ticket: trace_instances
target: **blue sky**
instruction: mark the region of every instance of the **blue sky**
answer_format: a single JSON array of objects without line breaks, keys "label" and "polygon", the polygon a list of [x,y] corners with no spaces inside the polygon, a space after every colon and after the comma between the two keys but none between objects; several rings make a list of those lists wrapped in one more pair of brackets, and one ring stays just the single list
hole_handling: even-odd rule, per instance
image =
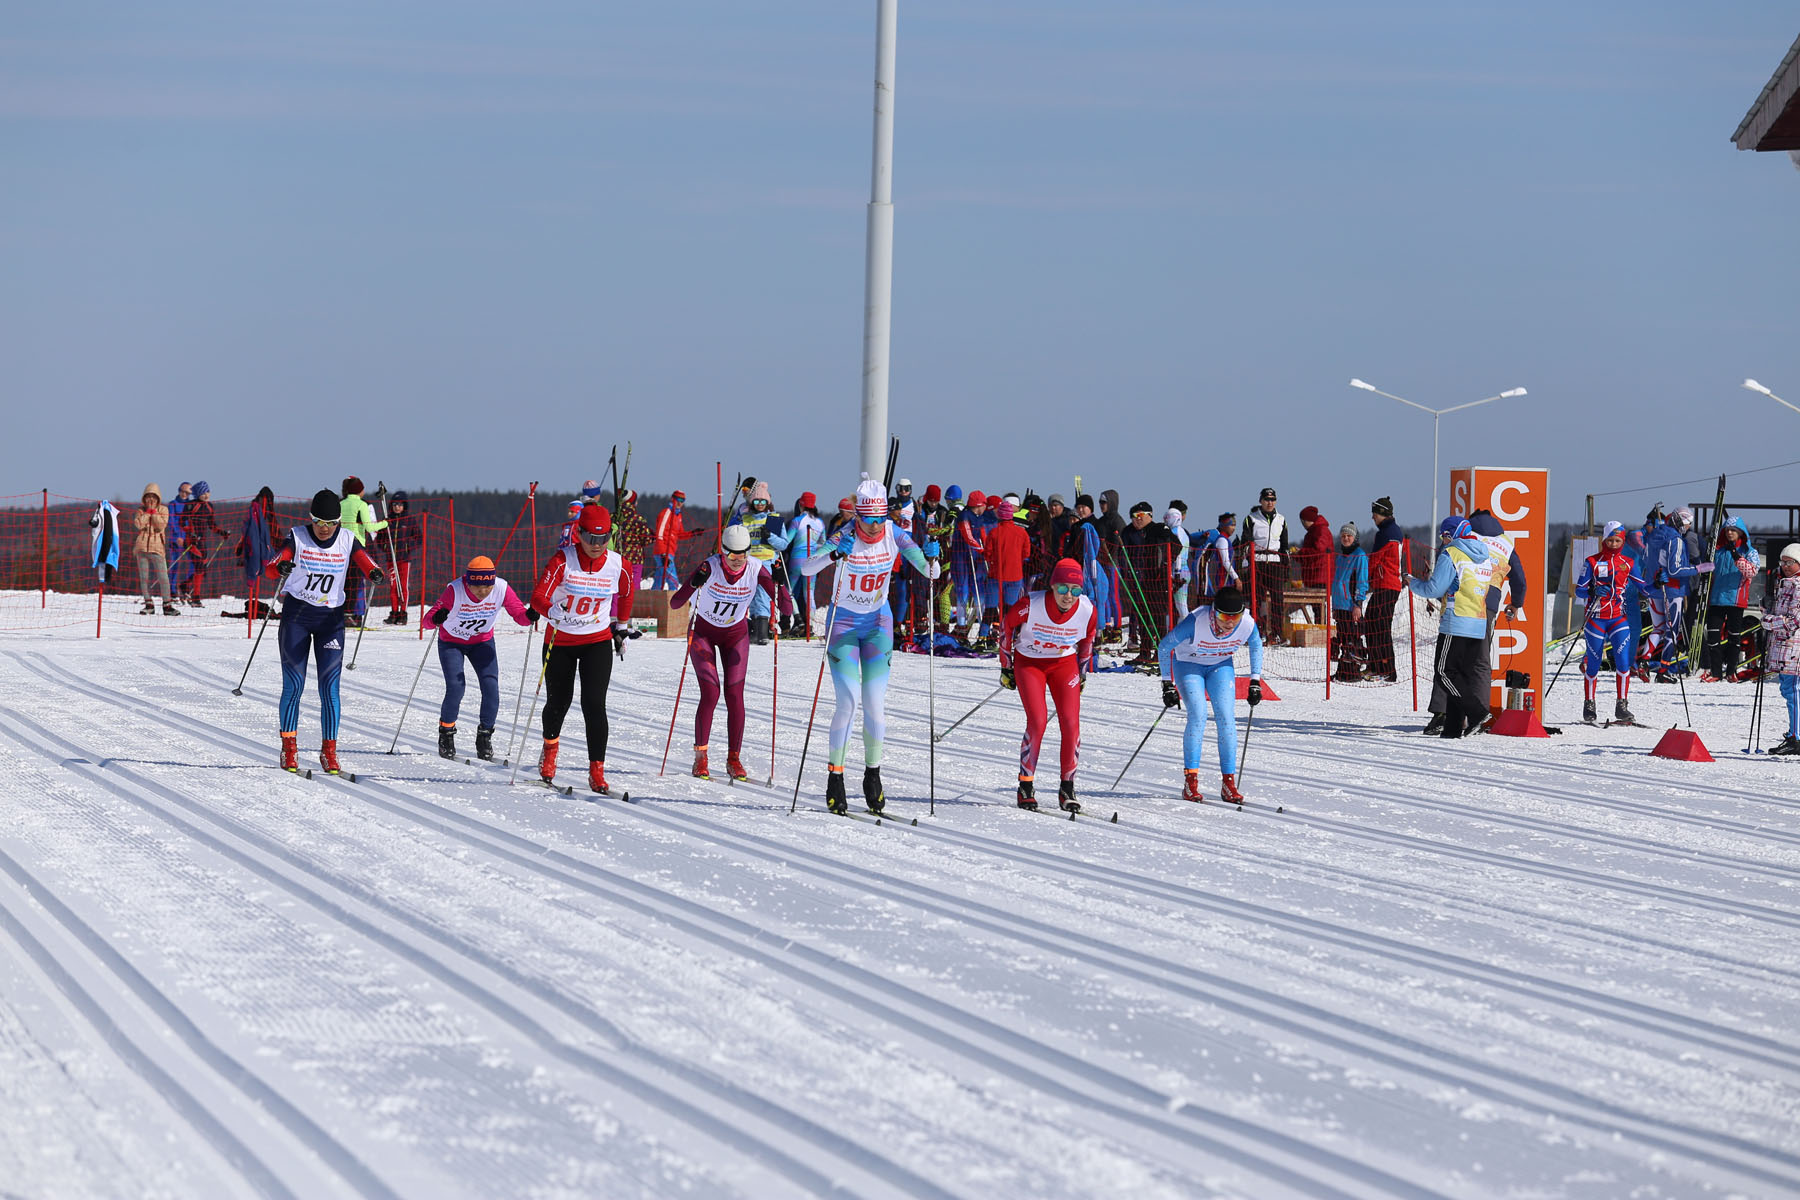
[{"label": "blue sky", "polygon": [[[1067,491],[1077,471],[1091,489],[1242,512],[1268,482],[1291,515],[1309,501],[1340,521],[1389,492],[1410,520],[1429,510],[1430,419],[1345,385],[1352,375],[1437,408],[1523,385],[1531,396],[1444,419],[1444,464],[1549,465],[1558,515],[1576,516],[1583,494],[1800,459],[1800,417],[1736,386],[1748,374],[1800,402],[1800,347],[1792,333],[1799,175],[1784,155],[1739,154],[1728,137],[1795,35],[1794,9],[1773,3],[1220,4],[1167,0],[901,3],[897,102],[893,429],[913,480]],[[210,479],[217,494],[308,493],[348,472],[410,485],[567,487],[599,472],[613,441],[635,443],[634,478],[647,488],[709,489],[714,461],[771,479],[782,504],[804,489],[843,495],[855,480],[874,3],[211,3],[6,5],[0,56],[0,338],[11,429],[0,445],[0,492],[134,493],[143,480]],[[1739,499],[1800,500],[1800,467],[1744,479]],[[1693,486],[1621,498],[1604,516],[1711,495]]]}]

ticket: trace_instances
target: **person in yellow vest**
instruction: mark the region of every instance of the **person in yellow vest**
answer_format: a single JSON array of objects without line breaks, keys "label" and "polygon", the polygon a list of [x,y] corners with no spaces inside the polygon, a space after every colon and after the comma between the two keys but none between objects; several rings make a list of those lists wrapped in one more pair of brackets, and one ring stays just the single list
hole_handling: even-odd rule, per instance
[{"label": "person in yellow vest", "polygon": [[1478,729],[1488,713],[1491,669],[1486,649],[1488,626],[1487,596],[1496,572],[1506,566],[1493,549],[1476,536],[1466,517],[1445,517],[1439,528],[1440,549],[1430,578],[1408,578],[1409,588],[1424,599],[1442,601],[1441,635],[1433,676],[1443,686],[1448,702],[1441,738],[1460,738],[1467,729]]}]

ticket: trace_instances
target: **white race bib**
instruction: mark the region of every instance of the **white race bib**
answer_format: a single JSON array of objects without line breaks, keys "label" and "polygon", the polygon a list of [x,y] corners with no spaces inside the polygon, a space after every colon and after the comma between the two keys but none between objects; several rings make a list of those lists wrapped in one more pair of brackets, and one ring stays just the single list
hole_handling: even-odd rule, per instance
[{"label": "white race bib", "polygon": [[558,631],[576,636],[591,634],[610,625],[615,598],[620,590],[622,574],[617,556],[608,552],[597,570],[587,571],[581,565],[578,549],[572,545],[564,550],[565,566],[562,579],[552,594],[552,606],[545,619]]},{"label": "white race bib", "polygon": [[497,577],[489,596],[484,600],[476,600],[468,593],[464,579],[459,577],[450,584],[454,599],[450,611],[443,624],[443,633],[461,641],[472,641],[492,632],[496,626],[507,592],[507,583]]},{"label": "white race bib", "polygon": [[348,528],[340,526],[332,540],[324,545],[316,544],[308,528],[296,527],[292,535],[295,551],[294,566],[283,585],[282,593],[319,608],[341,607],[345,602],[346,577],[356,543],[354,535]]},{"label": "white race bib", "polygon": [[1092,602],[1085,595],[1078,598],[1075,607],[1066,620],[1059,622],[1053,619],[1049,607],[1049,595],[1044,592],[1035,592],[1030,595],[1027,619],[1015,636],[1013,644],[1014,653],[1033,658],[1052,659],[1070,656],[1087,633],[1094,609]]},{"label": "white race bib", "polygon": [[713,627],[728,628],[748,620],[750,602],[759,585],[760,576],[768,569],[767,564],[756,558],[748,558],[745,568],[736,581],[727,580],[721,557],[716,555],[708,560],[709,575],[706,581],[693,595],[689,602],[694,615]]},{"label": "white race bib", "polygon": [[834,592],[838,608],[860,613],[878,612],[888,603],[888,585],[899,551],[892,524],[884,524],[881,540],[869,544],[853,534],[851,552],[837,561],[837,572]]}]

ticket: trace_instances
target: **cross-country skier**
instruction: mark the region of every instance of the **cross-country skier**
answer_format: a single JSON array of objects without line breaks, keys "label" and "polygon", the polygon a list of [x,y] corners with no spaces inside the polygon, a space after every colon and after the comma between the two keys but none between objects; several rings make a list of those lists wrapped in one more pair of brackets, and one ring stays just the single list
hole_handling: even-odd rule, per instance
[{"label": "cross-country skier", "polygon": [[1096,609],[1083,593],[1081,564],[1064,558],[1051,569],[1049,589],[1027,593],[1011,605],[1002,618],[999,637],[1002,686],[1018,691],[1027,721],[1021,745],[1017,797],[1018,806],[1035,809],[1034,774],[1048,720],[1046,690],[1056,709],[1061,741],[1059,807],[1070,812],[1080,811],[1074,784],[1080,745],[1080,700],[1098,631]]},{"label": "cross-country skier", "polygon": [[885,696],[893,645],[893,624],[888,602],[888,578],[901,557],[932,581],[939,576],[935,542],[921,552],[908,533],[890,522],[885,487],[865,474],[856,491],[855,529],[843,532],[832,546],[806,560],[802,569],[810,577],[837,561],[832,595],[836,613],[826,634],[836,703],[829,735],[827,805],[835,814],[848,812],[843,772],[852,720],[859,693],[863,710],[865,767],[862,790],[868,810],[879,813],[886,803],[879,771],[885,735]]},{"label": "cross-country skier", "polygon": [[768,599],[776,593],[773,576],[766,562],[750,555],[750,532],[740,524],[723,531],[723,552],[700,565],[670,599],[670,608],[679,608],[693,601],[688,652],[699,690],[695,721],[693,776],[709,779],[708,750],[712,721],[721,692],[721,669],[727,709],[728,745],[727,772],[734,781],[749,778],[740,760],[745,723],[744,689],[750,640],[748,628],[752,596],[760,589]]},{"label": "cross-country skier", "polygon": [[1681,507],[1661,521],[1648,537],[1641,570],[1648,574],[1647,592],[1653,627],[1640,662],[1645,667],[1655,666],[1657,683],[1676,683],[1675,670],[1687,671],[1686,661],[1676,661],[1677,647],[1684,643],[1683,622],[1686,596],[1691,580],[1712,573],[1714,564],[1709,560],[1695,564],[1688,555],[1686,533],[1693,523],[1692,511]]},{"label": "cross-country skier", "polygon": [[282,690],[279,711],[283,769],[298,771],[297,735],[301,695],[305,687],[309,646],[318,670],[321,729],[320,764],[328,774],[340,772],[336,749],[340,716],[339,683],[343,662],[347,575],[354,569],[377,585],[385,578],[377,563],[359,546],[352,530],[340,523],[341,503],[338,493],[325,489],[315,493],[309,508],[310,523],[293,525],[279,554],[265,565],[265,576],[282,581],[278,642],[282,673]]},{"label": "cross-country skier", "polygon": [[1262,699],[1263,642],[1255,622],[1245,615],[1245,596],[1236,586],[1221,587],[1210,603],[1195,609],[1162,639],[1158,648],[1164,708],[1185,705],[1187,712],[1184,736],[1184,800],[1203,801],[1198,772],[1203,758],[1207,708],[1210,703],[1215,722],[1221,771],[1220,799],[1240,804],[1245,799],[1236,787],[1237,755],[1235,711],[1236,691],[1235,653],[1240,646],[1248,648],[1250,673],[1246,702],[1254,708]]},{"label": "cross-country skier", "polygon": [[614,658],[623,656],[624,639],[631,635],[623,602],[622,569],[618,556],[606,549],[612,526],[610,512],[598,503],[585,504],[576,525],[577,543],[552,554],[534,588],[531,605],[551,624],[544,645],[544,681],[546,696],[542,717],[543,746],[539,766],[539,777],[549,784],[555,779],[561,727],[574,697],[575,681],[579,674],[589,761],[589,787],[601,795],[610,794],[603,767],[609,732],[606,699]]},{"label": "cross-country skier", "polygon": [[1593,724],[1597,719],[1597,679],[1605,647],[1611,646],[1617,693],[1615,720],[1624,723],[1635,722],[1627,701],[1632,665],[1628,623],[1637,616],[1627,606],[1628,589],[1633,585],[1644,586],[1635,562],[1623,552],[1626,534],[1622,523],[1614,521],[1605,523],[1600,552],[1587,558],[1576,586],[1576,598],[1586,605],[1583,721]]},{"label": "cross-country skier", "polygon": [[492,738],[500,706],[499,672],[494,633],[502,609],[519,625],[535,624],[538,616],[496,572],[495,564],[484,555],[471,559],[464,573],[448,585],[424,620],[426,625],[439,628],[437,650],[446,688],[440,711],[438,746],[440,757],[456,758],[455,731],[465,687],[465,665],[475,670],[481,693],[476,741],[477,758],[492,760]]}]

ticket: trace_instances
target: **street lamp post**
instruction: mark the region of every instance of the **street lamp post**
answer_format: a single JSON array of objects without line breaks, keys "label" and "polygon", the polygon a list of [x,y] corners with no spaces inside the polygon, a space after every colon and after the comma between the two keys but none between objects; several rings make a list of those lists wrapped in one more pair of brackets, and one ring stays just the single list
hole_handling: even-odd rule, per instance
[{"label": "street lamp post", "polygon": [[861,469],[873,479],[883,478],[888,450],[888,405],[894,217],[892,201],[892,180],[895,50],[898,0],[878,0],[875,93],[871,193],[867,214],[863,381],[860,436]]},{"label": "street lamp post", "polygon": [[1500,399],[1527,395],[1527,390],[1522,387],[1512,388],[1493,396],[1441,409],[1433,409],[1382,390],[1360,379],[1353,378],[1349,382],[1352,387],[1378,394],[1431,414],[1434,418],[1433,431],[1432,500],[1431,535],[1435,540],[1437,535],[1438,519],[1438,505],[1439,419],[1443,415],[1488,403]]},{"label": "street lamp post", "polygon": [[1784,399],[1754,379],[1745,379],[1742,385],[1746,389],[1763,394],[1795,411],[1800,413],[1800,407]]}]

